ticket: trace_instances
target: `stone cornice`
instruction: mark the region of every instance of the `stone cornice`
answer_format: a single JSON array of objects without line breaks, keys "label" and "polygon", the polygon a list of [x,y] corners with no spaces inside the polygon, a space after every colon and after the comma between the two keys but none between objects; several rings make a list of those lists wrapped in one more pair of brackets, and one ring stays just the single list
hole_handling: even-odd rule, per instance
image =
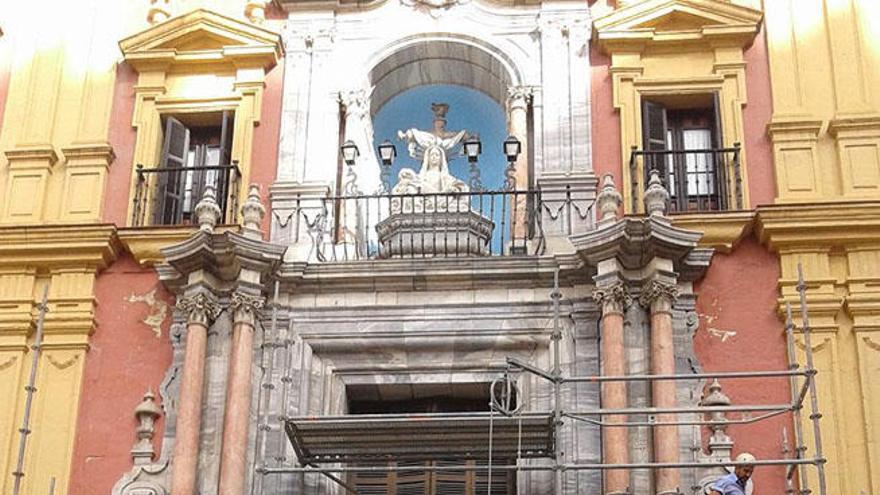
[{"label": "stone cornice", "polygon": [[[161,251],[162,248],[181,243],[189,238],[199,229],[195,226],[189,225],[182,225],[178,226],[154,226],[121,228],[118,232],[119,239],[125,248],[141,266],[153,266],[165,259]],[[221,232],[237,232],[241,229],[237,225],[219,226],[217,230]]]},{"label": "stone cornice", "polygon": [[27,266],[54,267],[86,266],[99,270],[105,268],[117,258],[122,247],[116,235],[116,226],[105,224],[85,225],[10,226],[0,226],[0,266]]},{"label": "stone cornice", "polygon": [[855,246],[880,243],[880,201],[855,201],[839,202],[760,206],[757,210],[755,225],[755,231],[760,241],[776,251],[788,250],[826,248],[837,246]]},{"label": "stone cornice", "polygon": [[579,254],[589,265],[595,266],[601,261],[615,257],[626,269],[639,269],[648,261],[655,257],[667,258],[673,261],[676,271],[680,272],[682,280],[693,280],[700,277],[709,264],[712,253],[712,249],[697,247],[702,233],[673,226],[667,219],[659,219],[655,217],[625,217],[617,222],[586,233],[571,236],[572,243]]},{"label": "stone cornice", "polygon": [[727,45],[745,47],[752,42],[759,30],[764,15],[756,10],[717,0],[646,0],[625,6],[605,16],[594,20],[593,27],[593,38],[607,52],[633,49],[640,50],[649,45],[705,44],[709,46]]},{"label": "stone cornice", "polygon": [[[247,23],[206,10],[199,9],[170,19],[120,41],[119,45],[125,59],[139,71],[161,69],[176,64],[208,64],[215,63],[239,66],[259,66],[267,69],[277,64],[283,55],[283,45],[279,33],[266,28]],[[209,41],[208,45],[189,45],[196,38]]]},{"label": "stone cornice", "polygon": [[678,214],[671,217],[673,224],[677,227],[693,231],[702,232],[703,235],[699,242],[699,246],[713,248],[718,252],[727,253],[731,251],[737,243],[751,232],[755,217],[755,211],[734,211],[732,212],[721,212]]}]

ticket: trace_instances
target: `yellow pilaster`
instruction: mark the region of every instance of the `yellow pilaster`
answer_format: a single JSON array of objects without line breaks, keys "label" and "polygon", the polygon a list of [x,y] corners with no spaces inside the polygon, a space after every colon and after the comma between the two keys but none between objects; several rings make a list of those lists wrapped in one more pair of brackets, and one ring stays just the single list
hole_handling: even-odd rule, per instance
[{"label": "yellow pilaster", "polygon": [[[791,302],[798,325],[800,320],[798,295],[795,289],[798,263],[802,265],[806,282],[810,322],[814,332],[812,340],[822,418],[821,429],[827,464],[828,493],[876,493],[880,488],[880,390],[876,377],[880,364],[880,227],[880,201],[762,206],[757,211],[756,229],[761,239],[779,254],[781,267],[780,290],[780,312],[784,311],[784,302]],[[806,412],[803,416],[806,443],[813,453],[812,428]],[[798,360],[804,365],[804,343],[800,333],[797,338]],[[808,469],[810,488],[817,489],[815,470]]]},{"label": "yellow pilaster", "polygon": [[777,198],[781,202],[834,200],[842,196],[846,199],[870,199],[880,194],[880,101],[876,89],[880,83],[880,37],[869,23],[880,14],[880,4],[873,0],[776,0],[765,3],[774,113],[768,129],[773,145],[777,184]]},{"label": "yellow pilaster", "polygon": [[[89,338],[95,327],[95,305],[94,286],[97,272],[115,259],[119,250],[114,227],[103,225],[0,227],[0,391],[11,405],[0,409],[0,469],[10,474],[14,469],[18,458],[19,435],[25,404],[25,388],[29,378],[39,301],[44,287],[48,287],[48,309],[44,321],[44,337],[36,377],[34,398],[29,426],[32,432],[28,437],[24,467],[23,494],[32,495],[48,493],[51,477],[56,478],[56,489],[65,492],[69,476],[84,364]],[[10,493],[13,479],[10,475],[0,478],[0,493]]]}]

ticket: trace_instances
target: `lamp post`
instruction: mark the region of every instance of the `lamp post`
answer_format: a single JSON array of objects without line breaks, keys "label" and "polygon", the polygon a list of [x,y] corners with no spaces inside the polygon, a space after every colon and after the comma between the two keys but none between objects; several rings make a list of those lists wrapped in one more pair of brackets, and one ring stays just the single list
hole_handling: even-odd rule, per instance
[{"label": "lamp post", "polygon": [[342,144],[341,149],[343,159],[348,169],[346,180],[346,182],[343,188],[345,195],[358,195],[356,184],[357,177],[354,171],[354,167],[356,160],[360,154],[357,146],[352,140],[347,140]]},{"label": "lamp post", "polygon": [[504,189],[507,191],[511,191],[515,189],[516,185],[516,161],[521,151],[521,142],[514,136],[510,135],[503,143],[503,151],[507,159],[508,163],[505,173]]},{"label": "lamp post", "polygon": [[481,153],[482,146],[478,136],[476,135],[471,135],[464,143],[464,150],[470,165],[470,176],[469,187],[472,192],[481,192],[483,189],[481,182],[480,174],[478,166],[478,158]]},{"label": "lamp post", "polygon": [[391,168],[394,160],[397,154],[396,147],[388,140],[384,140],[378,147],[379,154],[382,164],[382,171],[381,180],[383,189],[386,194],[391,192],[390,179]]}]

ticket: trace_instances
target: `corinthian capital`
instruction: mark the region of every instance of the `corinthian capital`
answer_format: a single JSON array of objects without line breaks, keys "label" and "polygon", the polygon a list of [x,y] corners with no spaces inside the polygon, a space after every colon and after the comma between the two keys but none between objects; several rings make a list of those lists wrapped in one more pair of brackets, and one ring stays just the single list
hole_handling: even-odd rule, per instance
[{"label": "corinthian capital", "polygon": [[623,313],[626,307],[630,305],[633,300],[626,287],[622,282],[617,282],[607,286],[596,288],[592,294],[593,299],[602,306],[603,315],[614,313]]},{"label": "corinthian capital", "polygon": [[650,307],[652,312],[665,311],[669,311],[679,295],[679,289],[675,284],[654,280],[649,280],[642,288],[640,296],[640,302],[643,306]]},{"label": "corinthian capital", "polygon": [[534,88],[531,86],[519,85],[517,86],[509,86],[507,90],[508,97],[507,98],[508,107],[511,109],[515,109],[519,108],[526,109],[529,102],[530,102],[534,92]]},{"label": "corinthian capital", "polygon": [[176,305],[177,309],[183,312],[187,315],[187,323],[197,323],[202,325],[209,326],[220,313],[221,308],[213,298],[204,293],[199,293],[193,295],[184,297],[177,299]]},{"label": "corinthian capital", "polygon": [[246,323],[253,326],[255,323],[255,318],[256,312],[264,306],[265,301],[262,297],[242,292],[234,292],[232,295],[230,305],[234,311],[233,318],[234,323]]}]

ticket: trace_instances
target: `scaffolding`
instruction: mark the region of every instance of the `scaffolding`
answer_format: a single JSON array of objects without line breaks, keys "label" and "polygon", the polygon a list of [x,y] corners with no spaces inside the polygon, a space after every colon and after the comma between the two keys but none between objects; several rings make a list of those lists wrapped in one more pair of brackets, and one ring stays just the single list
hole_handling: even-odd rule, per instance
[{"label": "scaffolding", "polygon": [[[577,376],[563,377],[560,362],[560,344],[562,333],[559,324],[559,302],[561,298],[557,269],[552,294],[554,320],[551,341],[553,352],[552,369],[545,370],[511,357],[507,357],[507,369],[490,387],[489,413],[456,413],[458,420],[483,420],[483,426],[488,429],[487,446],[479,453],[487,455],[487,464],[416,466],[318,466],[318,462],[333,463],[357,462],[380,454],[388,457],[398,453],[375,444],[363,457],[344,457],[325,452],[324,457],[307,455],[303,449],[302,422],[311,422],[311,426],[322,423],[344,436],[345,427],[358,424],[359,416],[283,418],[284,427],[302,465],[271,467],[259,462],[257,472],[263,476],[287,473],[314,473],[328,477],[349,492],[357,494],[357,490],[335,475],[344,473],[467,471],[487,472],[489,477],[489,495],[491,495],[491,476],[493,472],[550,471],[554,473],[554,494],[560,495],[564,472],[601,471],[624,469],[703,468],[726,468],[744,465],[759,466],[786,466],[786,480],[793,487],[795,472],[801,495],[809,495],[813,491],[808,487],[807,468],[816,468],[818,495],[827,495],[820,427],[817,390],[804,278],[799,264],[796,289],[799,294],[806,366],[801,368],[795,357],[795,326],[790,305],[787,301],[785,332],[789,357],[789,369],[776,371],[724,372],[661,375],[655,374]],[[763,459],[749,462],[737,462],[728,460],[681,462],[637,462],[622,464],[596,463],[564,463],[561,450],[560,431],[565,418],[605,428],[621,427],[686,426],[723,426],[755,423],[787,413],[793,414],[796,448],[794,458]],[[720,405],[660,408],[655,407],[595,408],[564,412],[560,398],[562,385],[579,383],[636,382],[724,379],[751,379],[755,378],[786,378],[790,381],[791,399],[788,403],[733,406]],[[516,382],[511,375],[525,371],[547,381],[553,386],[553,410],[545,413],[523,413],[520,406],[512,406],[511,398],[515,392]],[[606,422],[602,418],[613,415],[633,416],[663,414],[674,415],[724,413],[759,413],[754,417],[742,417],[738,420],[715,416],[707,420],[646,421]],[[527,419],[533,437],[535,425],[548,420],[551,442],[536,457],[534,448],[522,456],[522,422]],[[516,427],[511,419],[519,421],[516,443],[516,464],[493,465],[493,448],[510,455],[512,429]],[[411,414],[407,415],[384,415],[370,420],[416,424],[438,419],[442,415]],[[807,454],[801,422],[801,413],[808,396],[814,447],[811,457]],[[431,442],[412,442],[417,450],[408,452],[414,456],[423,455],[429,458],[436,452],[436,444]],[[547,457],[553,460],[545,465],[522,465],[521,458]],[[283,456],[276,456],[276,462],[285,460]],[[408,435],[414,432],[401,427]]]}]

